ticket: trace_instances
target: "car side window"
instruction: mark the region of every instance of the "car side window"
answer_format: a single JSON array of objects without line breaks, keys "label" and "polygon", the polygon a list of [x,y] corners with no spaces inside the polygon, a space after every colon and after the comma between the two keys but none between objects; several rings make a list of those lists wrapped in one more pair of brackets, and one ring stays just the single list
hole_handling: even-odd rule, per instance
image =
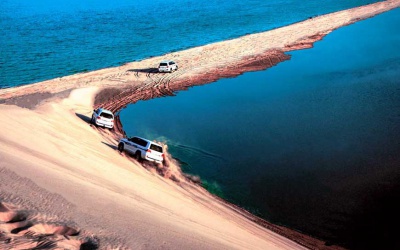
[{"label": "car side window", "polygon": [[131,137],[133,138],[129,138],[128,140],[143,147],[146,147],[148,143],[147,141],[137,137]]},{"label": "car side window", "polygon": [[143,147],[146,147],[148,143],[146,143],[148,142],[142,139],[138,139],[140,140],[138,144]]}]

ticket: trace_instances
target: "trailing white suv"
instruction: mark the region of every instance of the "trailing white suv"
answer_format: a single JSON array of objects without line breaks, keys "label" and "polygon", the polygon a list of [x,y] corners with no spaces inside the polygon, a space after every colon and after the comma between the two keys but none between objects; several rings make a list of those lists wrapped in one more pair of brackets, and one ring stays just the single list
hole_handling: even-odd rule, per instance
[{"label": "trailing white suv", "polygon": [[169,60],[165,60],[161,62],[160,63],[158,68],[159,72],[170,72],[170,73],[177,70],[178,69],[178,65],[173,61]]},{"label": "trailing white suv", "polygon": [[137,137],[130,138],[124,138],[119,141],[118,148],[120,152],[126,151],[129,153],[134,155],[137,160],[146,159],[144,160],[153,161],[158,163],[162,163],[164,159],[163,148],[162,146],[149,140],[143,138]]},{"label": "trailing white suv", "polygon": [[97,108],[99,109],[94,110],[92,115],[91,122],[92,123],[97,126],[101,126],[106,127],[112,129],[114,125],[114,116],[112,112],[108,110],[101,108]]}]

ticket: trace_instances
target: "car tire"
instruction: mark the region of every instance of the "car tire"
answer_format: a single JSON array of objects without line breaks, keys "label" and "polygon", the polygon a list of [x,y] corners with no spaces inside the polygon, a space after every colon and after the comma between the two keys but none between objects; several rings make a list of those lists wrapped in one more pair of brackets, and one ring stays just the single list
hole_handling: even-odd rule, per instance
[{"label": "car tire", "polygon": [[93,116],[92,120],[92,124],[96,127],[98,127],[97,122],[96,124],[96,120]]},{"label": "car tire", "polygon": [[122,153],[124,150],[124,144],[123,143],[119,143],[118,147],[118,151],[120,151]]},{"label": "car tire", "polygon": [[141,155],[140,151],[136,151],[135,155],[134,156],[137,161],[141,161],[142,158]]}]

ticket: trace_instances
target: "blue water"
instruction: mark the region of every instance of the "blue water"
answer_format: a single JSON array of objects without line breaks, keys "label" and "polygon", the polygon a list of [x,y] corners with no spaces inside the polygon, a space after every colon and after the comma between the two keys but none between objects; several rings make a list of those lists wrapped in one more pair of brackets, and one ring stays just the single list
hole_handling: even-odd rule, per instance
[{"label": "blue water", "polygon": [[265,71],[248,73],[233,79],[225,79],[209,85],[191,88],[187,91],[179,92],[177,96],[144,101],[129,106],[120,113],[127,135],[138,135],[165,141],[174,157],[181,160],[184,171],[201,176],[209,190],[269,220],[354,249],[398,249],[397,225],[400,221],[398,201],[400,197],[400,59],[400,8],[373,18],[340,29],[328,35],[312,49],[292,52],[292,59]]},{"label": "blue water", "polygon": [[234,0],[228,1],[210,0],[205,3],[192,0],[161,1],[127,0],[112,1],[100,0],[66,0],[1,0],[0,5],[0,88],[21,85],[92,70],[119,65],[124,63],[204,44],[236,37],[250,33],[263,31],[306,19],[309,17],[378,1],[366,0],[356,0],[348,1],[326,0],[322,6],[320,1],[276,0]]}]

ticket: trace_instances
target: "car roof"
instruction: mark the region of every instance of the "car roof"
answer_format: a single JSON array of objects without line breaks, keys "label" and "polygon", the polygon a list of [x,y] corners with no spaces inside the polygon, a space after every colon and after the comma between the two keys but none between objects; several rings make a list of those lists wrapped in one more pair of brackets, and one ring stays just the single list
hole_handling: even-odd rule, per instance
[{"label": "car roof", "polygon": [[113,113],[109,110],[103,108],[99,108],[99,111],[106,113],[112,114],[113,116]]},{"label": "car roof", "polygon": [[173,62],[175,61],[169,60],[164,60],[159,63],[164,63]]}]

